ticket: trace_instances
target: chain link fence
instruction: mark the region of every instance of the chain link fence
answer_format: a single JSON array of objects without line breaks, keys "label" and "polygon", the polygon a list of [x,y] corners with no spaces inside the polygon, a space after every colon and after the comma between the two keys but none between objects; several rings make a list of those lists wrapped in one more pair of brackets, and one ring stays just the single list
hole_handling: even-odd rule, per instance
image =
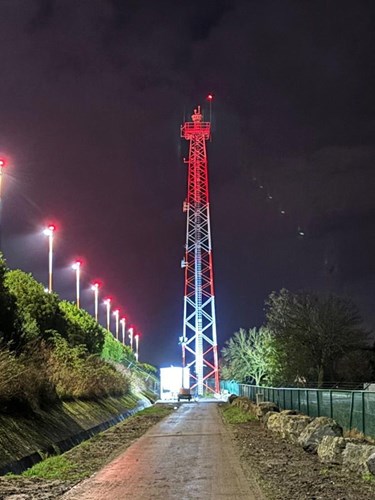
[{"label": "chain link fence", "polygon": [[298,388],[274,388],[242,384],[232,381],[221,381],[221,391],[225,390],[232,394],[240,396],[245,396],[254,401],[257,394],[262,394],[265,401],[271,401],[275,403],[282,409],[294,409],[312,417],[325,416],[333,418],[346,430],[355,429],[370,437],[375,438],[375,392],[326,389]]}]

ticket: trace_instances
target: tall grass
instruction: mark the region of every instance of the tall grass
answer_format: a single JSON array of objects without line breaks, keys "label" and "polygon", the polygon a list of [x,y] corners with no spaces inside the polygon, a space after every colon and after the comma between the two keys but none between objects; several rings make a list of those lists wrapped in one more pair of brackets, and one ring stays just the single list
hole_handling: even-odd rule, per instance
[{"label": "tall grass", "polygon": [[5,348],[0,349],[0,413],[29,409],[35,411],[59,399],[97,399],[109,396],[120,396],[129,392],[130,384],[129,378],[124,374],[117,371],[115,367],[94,355],[89,355],[83,346],[70,347],[66,341],[56,334],[51,344],[39,343],[38,348],[30,349],[18,357]]},{"label": "tall grass", "polygon": [[56,399],[52,385],[46,376],[46,372],[41,365],[39,357],[34,355],[27,357],[24,355],[17,357],[7,349],[3,348],[0,352],[0,411],[4,412],[19,409],[28,408],[32,410],[37,410],[44,402]]},{"label": "tall grass", "polygon": [[129,383],[126,377],[117,371],[114,367],[102,360],[98,357],[93,355],[88,356],[86,351],[83,346],[70,347],[66,341],[56,334],[54,341],[54,348],[49,351],[47,357],[47,373],[49,380],[55,385],[58,396],[62,399],[78,398],[87,399],[101,398],[107,396],[119,396],[127,393],[129,389]]}]

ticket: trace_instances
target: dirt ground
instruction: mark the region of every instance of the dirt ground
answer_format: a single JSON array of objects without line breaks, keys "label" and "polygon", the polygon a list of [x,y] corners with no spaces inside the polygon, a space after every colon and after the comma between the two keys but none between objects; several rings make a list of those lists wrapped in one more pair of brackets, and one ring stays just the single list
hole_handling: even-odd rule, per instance
[{"label": "dirt ground", "polygon": [[[320,463],[316,455],[308,454],[299,447],[283,440],[264,428],[256,420],[241,424],[225,424],[235,445],[235,449],[240,457],[245,474],[253,485],[256,481],[261,488],[265,497],[271,500],[375,500],[375,481],[369,482],[352,474],[343,474],[338,467],[328,467]],[[157,422],[161,419],[154,417],[124,422],[103,433],[100,438],[95,437],[90,447],[78,446],[64,455],[77,463],[85,463],[84,473],[86,478],[122,453]],[[80,480],[48,480],[36,478],[16,477],[0,477],[0,500],[54,500],[59,498]],[[78,467],[76,473],[83,472]]]},{"label": "dirt ground", "polygon": [[[162,415],[137,415],[124,421],[67,452],[63,456],[77,465],[76,470],[70,470],[67,476],[88,477],[112,460],[152,427],[161,420]],[[29,478],[20,476],[1,476],[0,481],[0,500],[56,500],[81,480],[79,479],[54,479]],[[163,405],[168,410],[173,411],[173,405]]]},{"label": "dirt ground", "polygon": [[274,500],[375,500],[375,481],[369,482],[352,474],[342,473],[339,467],[328,467],[320,462],[317,456],[305,452],[301,447],[288,443],[262,427],[258,421],[252,421],[242,424],[228,425],[239,450],[242,464],[248,475],[254,476],[267,498]]}]

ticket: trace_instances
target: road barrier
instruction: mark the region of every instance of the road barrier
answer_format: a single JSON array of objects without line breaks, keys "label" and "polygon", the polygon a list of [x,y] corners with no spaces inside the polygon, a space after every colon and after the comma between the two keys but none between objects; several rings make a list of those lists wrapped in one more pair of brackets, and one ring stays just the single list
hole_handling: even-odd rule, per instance
[{"label": "road barrier", "polygon": [[346,430],[350,430],[355,429],[370,437],[375,438],[375,392],[357,390],[353,391],[346,390],[303,388],[276,388],[242,384],[232,381],[221,381],[221,391],[225,390],[232,394],[240,396],[245,396],[254,401],[256,401],[257,394],[262,394],[265,401],[271,401],[275,403],[282,409],[294,409],[312,417],[325,416],[333,418]]}]

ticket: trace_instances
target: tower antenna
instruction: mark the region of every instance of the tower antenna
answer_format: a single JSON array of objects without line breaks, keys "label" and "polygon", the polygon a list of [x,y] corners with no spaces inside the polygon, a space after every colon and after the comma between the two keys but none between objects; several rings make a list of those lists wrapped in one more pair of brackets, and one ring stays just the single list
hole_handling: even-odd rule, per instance
[{"label": "tower antenna", "polygon": [[[184,162],[188,164],[187,197],[183,205],[183,209],[187,216],[185,255],[181,265],[185,268],[185,285],[183,323],[183,334],[181,339],[183,367],[189,367],[192,380],[191,389],[201,396],[208,391],[220,393],[218,362],[218,356],[213,269],[208,180],[208,168],[206,142],[210,139],[211,131],[211,123],[203,121],[203,115],[199,105],[191,117],[192,121],[184,123],[181,127],[181,137],[189,141],[189,158]],[[214,388],[209,383],[213,378]]]}]

